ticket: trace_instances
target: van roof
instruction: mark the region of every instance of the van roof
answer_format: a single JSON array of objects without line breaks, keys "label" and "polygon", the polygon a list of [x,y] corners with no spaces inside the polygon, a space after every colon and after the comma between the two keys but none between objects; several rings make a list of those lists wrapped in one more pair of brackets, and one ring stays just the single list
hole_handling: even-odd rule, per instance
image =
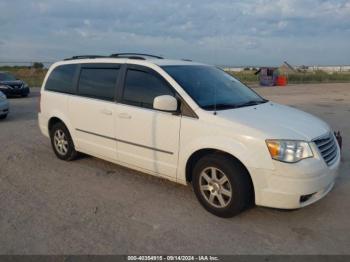
[{"label": "van roof", "polygon": [[110,56],[92,55],[74,56],[70,58],[65,59],[59,62],[60,64],[83,63],[108,63],[106,62],[113,63],[127,63],[132,60],[134,64],[149,64],[147,63],[154,64],[159,66],[178,65],[204,65],[204,64],[191,61],[187,59],[177,60],[169,59],[165,59],[162,57],[154,55],[143,54],[135,53],[122,53],[118,54],[113,54]]},{"label": "van roof", "polygon": [[154,59],[149,61],[159,66],[176,65],[204,65],[204,64],[197,62],[190,61],[188,60],[179,60],[165,59],[159,60],[161,59]]},{"label": "van roof", "polygon": [[83,59],[65,60],[54,63],[57,65],[66,64],[87,63],[125,63],[132,62],[132,64],[138,64],[143,65],[152,64],[160,66],[160,67],[165,66],[189,65],[207,65],[202,63],[184,60],[161,59],[154,59],[140,60],[125,58],[95,58],[91,59]]}]

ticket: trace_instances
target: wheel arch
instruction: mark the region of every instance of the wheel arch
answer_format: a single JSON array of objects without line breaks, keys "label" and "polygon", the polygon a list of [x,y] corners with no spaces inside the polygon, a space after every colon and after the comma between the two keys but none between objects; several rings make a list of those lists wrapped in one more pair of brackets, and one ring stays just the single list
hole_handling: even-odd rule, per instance
[{"label": "wheel arch", "polygon": [[208,155],[213,154],[218,154],[223,155],[227,157],[239,165],[247,172],[251,187],[253,191],[253,195],[255,195],[255,190],[253,180],[251,175],[248,169],[244,163],[239,159],[235,156],[225,151],[219,149],[211,148],[204,148],[196,151],[191,154],[186,163],[185,170],[186,182],[191,183],[192,181],[192,173],[195,163],[201,158]]},{"label": "wheel arch", "polygon": [[68,126],[64,123],[63,119],[62,121],[59,117],[51,117],[48,122],[48,129],[50,133],[51,131],[53,126],[58,123],[62,123],[66,126]]},{"label": "wheel arch", "polygon": [[[48,124],[48,129],[50,136],[52,146],[56,155],[59,159],[69,161],[73,160],[77,157],[78,153],[76,150],[76,147],[71,132],[68,127],[68,126],[65,121],[58,117],[54,116],[49,119]],[[55,135],[55,130],[58,130],[65,133],[65,140],[67,143],[65,147],[65,152],[59,152],[60,148],[59,150],[56,146],[56,143],[54,138],[56,134]],[[54,125],[60,124],[60,126],[56,129]],[[61,146],[61,150],[63,150],[63,146]]]},{"label": "wheel arch", "polygon": [[54,125],[54,124],[59,123],[63,123],[65,125],[69,132],[73,140],[74,141],[75,141],[74,132],[71,132],[74,130],[72,130],[70,122],[61,115],[59,114],[54,114],[49,118],[47,126],[49,134],[50,134],[51,130]]}]

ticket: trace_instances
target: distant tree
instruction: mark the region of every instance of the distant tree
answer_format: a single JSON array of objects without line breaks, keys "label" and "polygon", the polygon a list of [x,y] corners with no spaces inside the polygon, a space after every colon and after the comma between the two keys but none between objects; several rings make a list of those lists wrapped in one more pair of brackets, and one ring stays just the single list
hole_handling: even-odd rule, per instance
[{"label": "distant tree", "polygon": [[44,67],[43,63],[39,62],[34,62],[32,66],[33,68],[38,69],[43,69]]},{"label": "distant tree", "polygon": [[244,70],[245,71],[250,71],[250,68],[249,67],[245,67]]}]

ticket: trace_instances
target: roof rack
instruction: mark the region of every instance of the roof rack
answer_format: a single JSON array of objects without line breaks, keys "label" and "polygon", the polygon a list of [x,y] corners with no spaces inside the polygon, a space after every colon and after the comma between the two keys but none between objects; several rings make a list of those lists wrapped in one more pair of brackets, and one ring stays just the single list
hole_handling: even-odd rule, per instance
[{"label": "roof rack", "polygon": [[77,56],[73,56],[70,58],[63,59],[66,61],[69,60],[84,59],[102,58],[106,58],[106,56],[96,55],[81,55]]},{"label": "roof rack", "polygon": [[164,59],[163,57],[149,54],[135,53],[117,53],[109,56],[95,55],[83,55],[73,56],[69,58],[64,59],[64,61],[80,59],[85,59],[104,58],[126,58],[133,59],[146,60],[145,56],[146,57],[148,57],[160,59]]},{"label": "roof rack", "polygon": [[126,58],[135,59],[146,60],[145,57],[148,57],[160,59],[164,59],[163,57],[149,54],[137,53],[116,53],[109,56],[111,57],[118,58],[116,57],[124,58],[122,57]]}]

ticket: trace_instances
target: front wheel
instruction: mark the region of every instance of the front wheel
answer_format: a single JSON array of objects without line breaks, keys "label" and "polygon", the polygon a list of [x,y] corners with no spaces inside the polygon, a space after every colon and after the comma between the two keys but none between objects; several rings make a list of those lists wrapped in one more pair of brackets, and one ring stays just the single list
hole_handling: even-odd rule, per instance
[{"label": "front wheel", "polygon": [[221,154],[213,154],[203,157],[198,161],[193,170],[193,179],[192,184],[197,198],[204,208],[211,213],[217,216],[226,218],[235,216],[241,212],[251,204],[253,190],[248,172],[239,162]]},{"label": "front wheel", "polygon": [[56,155],[59,159],[68,161],[73,160],[75,159],[77,155],[77,151],[75,149],[73,141],[69,132],[67,128],[63,123],[59,122],[54,125],[51,129],[50,134],[52,147]]}]

